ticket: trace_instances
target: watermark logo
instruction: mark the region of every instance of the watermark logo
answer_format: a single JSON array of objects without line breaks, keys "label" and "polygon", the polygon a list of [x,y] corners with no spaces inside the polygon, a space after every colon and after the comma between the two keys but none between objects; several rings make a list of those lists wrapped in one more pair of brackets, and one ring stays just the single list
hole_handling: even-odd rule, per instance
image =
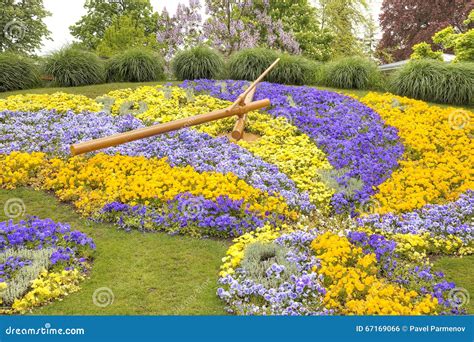
[{"label": "watermark logo", "polygon": [[197,199],[193,198],[188,198],[183,204],[182,211],[184,215],[185,216],[190,219],[194,219],[198,217],[204,210],[203,203]]},{"label": "watermark logo", "polygon": [[470,301],[470,295],[467,289],[460,287],[455,287],[449,291],[448,297],[453,306],[457,308],[460,308],[467,305]]},{"label": "watermark logo", "polygon": [[270,121],[270,126],[275,130],[280,130],[284,127],[288,125],[293,125],[293,121],[294,119],[290,112],[283,110],[281,110],[274,114],[274,118]]},{"label": "watermark logo", "polygon": [[5,216],[11,219],[19,218],[20,217],[24,215],[25,215],[26,209],[25,203],[21,199],[17,198],[11,198],[6,201],[4,205],[4,210]]},{"label": "watermark logo", "polygon": [[379,201],[375,199],[370,199],[361,203],[359,208],[362,213],[371,214],[375,214],[381,207],[381,205]]},{"label": "watermark logo", "polygon": [[465,110],[459,110],[461,109],[457,110],[453,110],[449,115],[448,118],[448,122],[451,129],[458,130],[462,130],[468,127],[470,123],[471,119],[471,116],[469,112]]},{"label": "watermark logo", "polygon": [[18,20],[14,20],[10,21],[5,25],[3,30],[4,34],[5,37],[13,43],[19,42],[21,40],[25,37],[26,33],[26,26],[22,21]]},{"label": "watermark logo", "polygon": [[113,292],[110,288],[106,287],[102,287],[97,289],[96,289],[93,294],[92,299],[93,303],[97,306],[103,308],[107,307],[113,304],[115,297]]}]

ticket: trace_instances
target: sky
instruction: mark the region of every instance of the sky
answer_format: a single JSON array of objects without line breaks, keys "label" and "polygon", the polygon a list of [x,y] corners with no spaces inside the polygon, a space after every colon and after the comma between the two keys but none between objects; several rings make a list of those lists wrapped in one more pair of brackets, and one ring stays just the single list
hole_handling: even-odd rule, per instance
[{"label": "sky", "polygon": [[[43,0],[45,8],[52,13],[52,16],[43,19],[51,32],[51,40],[43,40],[43,47],[37,52],[41,55],[45,55],[75,40],[69,33],[69,26],[78,21],[86,12],[83,6],[86,0]],[[167,9],[172,15],[175,11],[179,3],[188,3],[188,0],[150,0],[155,11],[161,11],[165,5]],[[382,0],[369,0],[371,11],[375,18],[377,20]]]}]

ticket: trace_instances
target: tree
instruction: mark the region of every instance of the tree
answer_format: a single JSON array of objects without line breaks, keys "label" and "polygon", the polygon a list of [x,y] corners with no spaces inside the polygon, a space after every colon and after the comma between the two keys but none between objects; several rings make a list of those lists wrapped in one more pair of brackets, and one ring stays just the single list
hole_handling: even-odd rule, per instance
[{"label": "tree", "polygon": [[249,48],[259,46],[265,46],[282,50],[294,53],[299,53],[300,49],[299,45],[294,36],[293,32],[285,30],[282,20],[274,20],[269,14],[269,4],[267,0],[263,2],[261,8],[254,5],[252,1],[246,0],[205,0],[206,6],[206,11],[210,16],[203,25],[204,33],[211,44],[225,54],[229,55],[233,52],[245,48]]},{"label": "tree", "polygon": [[193,47],[203,42],[204,38],[202,34],[202,18],[200,14],[201,8],[200,2],[196,0],[189,0],[189,6],[179,3],[175,15],[171,18],[165,7],[162,12],[158,17],[156,38],[161,52],[168,62],[180,48],[188,48]]},{"label": "tree", "polygon": [[97,53],[103,57],[110,57],[115,54],[130,48],[139,47],[147,47],[154,48],[157,44],[154,35],[146,36],[144,25],[136,21],[130,15],[123,15],[115,18],[112,24],[105,31],[103,39],[99,43],[97,47]]},{"label": "tree", "polygon": [[463,22],[464,26],[460,31],[456,32],[453,26],[449,26],[435,34],[432,39],[434,43],[439,45],[446,50],[452,49],[456,56],[456,61],[463,61],[474,62],[474,28],[469,28],[474,26],[474,10],[470,12],[470,13],[467,19]]},{"label": "tree", "polygon": [[333,32],[336,37],[332,44],[335,56],[348,56],[362,54],[364,48],[363,43],[364,34],[371,29],[370,22],[371,18],[367,16],[368,8],[366,0],[318,0],[315,5],[319,12],[321,29]]},{"label": "tree", "polygon": [[332,44],[336,36],[328,30],[322,30],[320,27],[320,22],[318,18],[318,13],[315,7],[310,4],[308,0],[296,0],[292,1],[282,0],[260,0],[253,3],[260,11],[264,11],[267,7],[268,15],[276,22],[281,21],[284,30],[293,34],[301,50],[302,54],[309,58],[316,60],[325,61],[329,59],[332,53]]},{"label": "tree", "polygon": [[179,49],[190,47],[205,43],[210,45],[227,55],[244,48],[249,48],[259,46],[263,46],[299,54],[300,50],[299,45],[291,31],[285,29],[282,20],[275,20],[269,15],[267,2],[263,3],[261,9],[249,0],[205,0],[206,12],[210,17],[203,22],[200,15],[201,5],[198,0],[189,0],[189,6],[180,4],[175,15],[171,18],[166,9],[159,15],[157,39],[168,59]]},{"label": "tree", "polygon": [[378,40],[377,39],[377,26],[374,19],[372,15],[370,15],[364,35],[363,40],[363,50],[364,54],[369,55],[367,56],[375,57]]},{"label": "tree", "polygon": [[411,56],[410,55],[410,59],[431,59],[438,60],[442,61],[443,60],[441,51],[433,51],[431,45],[425,42],[421,43],[420,43],[413,46],[413,52]]},{"label": "tree", "polygon": [[382,39],[379,43],[378,48],[379,52],[387,52],[392,54],[395,61],[406,59],[410,56],[413,45],[423,42],[432,43],[432,36],[440,30],[448,26],[452,26],[456,30],[462,30],[463,21],[471,10],[474,9],[474,2],[471,0],[435,0],[431,1],[421,0],[384,0],[382,6],[382,11],[380,17],[380,23],[383,33]]},{"label": "tree", "polygon": [[50,32],[43,21],[44,18],[51,15],[44,7],[42,0],[0,0],[0,26],[3,30],[0,33],[0,51],[8,51],[24,53],[32,53],[42,46],[42,38],[49,38]]},{"label": "tree", "polygon": [[87,10],[87,14],[82,16],[80,20],[69,28],[72,36],[78,39],[89,49],[96,49],[98,44],[104,36],[106,30],[112,23],[116,17],[127,15],[131,17],[135,21],[143,25],[145,31],[145,35],[149,35],[156,32],[156,28],[157,14],[153,10],[150,0],[87,0],[84,6]]}]

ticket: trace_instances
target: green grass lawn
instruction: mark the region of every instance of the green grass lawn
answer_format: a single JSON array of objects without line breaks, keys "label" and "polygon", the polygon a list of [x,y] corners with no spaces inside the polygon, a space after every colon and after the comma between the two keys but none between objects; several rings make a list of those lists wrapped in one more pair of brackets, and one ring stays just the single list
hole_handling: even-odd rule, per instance
[{"label": "green grass lawn", "polygon": [[474,255],[461,258],[456,258],[444,257],[437,259],[434,263],[434,268],[441,271],[445,272],[447,277],[449,281],[454,281],[458,287],[462,287],[468,292],[470,296],[470,300],[465,307],[470,314],[474,314],[474,274],[473,270],[474,260]]},{"label": "green grass lawn", "polygon": [[[65,92],[67,93],[84,95],[93,99],[114,90],[129,88],[133,89],[147,85],[153,86],[153,85],[170,83],[175,84],[181,83],[177,81],[166,81],[164,82],[124,83],[109,83],[76,87],[50,87],[31,89],[20,90],[0,93],[0,99],[5,98],[12,95],[32,93],[33,94],[50,94],[56,92]],[[355,95],[359,97],[362,97],[366,95],[370,92],[385,93],[383,91],[369,90],[341,89],[331,88],[320,86],[314,86],[318,89],[332,91],[350,95]],[[474,105],[470,106],[458,106],[439,104],[431,103],[434,105],[442,107],[449,107],[466,108],[471,110],[474,109]]]},{"label": "green grass lawn", "polygon": [[134,89],[139,87],[148,85],[151,86],[161,84],[171,83],[176,84],[180,82],[145,82],[143,83],[109,83],[76,87],[51,87],[31,89],[20,90],[0,93],[0,98],[5,98],[12,95],[21,94],[51,94],[57,92],[63,92],[67,93],[84,95],[91,98],[95,98],[99,96],[103,95],[111,91],[120,89],[129,88]]},{"label": "green grass lawn", "polygon": [[[167,81],[165,82],[155,82],[133,83],[111,83],[74,87],[50,87],[30,89],[20,90],[0,93],[0,98],[5,98],[12,95],[21,94],[51,94],[57,92],[61,92],[84,95],[91,98],[95,98],[114,90],[129,88],[134,89],[139,87],[148,85],[150,86],[169,83],[176,84],[181,83],[177,81]],[[362,97],[371,91],[365,90],[351,90],[337,89],[317,86],[318,89],[341,92],[348,94],[353,94]]]},{"label": "green grass lawn", "polygon": [[[25,215],[33,215],[70,224],[73,228],[84,232],[94,239],[97,246],[92,270],[89,278],[82,283],[80,291],[67,297],[62,301],[53,303],[34,311],[34,314],[61,315],[66,314],[95,315],[212,315],[225,314],[222,303],[216,296],[218,272],[223,257],[228,247],[228,243],[223,241],[196,239],[188,237],[172,236],[161,233],[124,232],[111,225],[94,223],[81,217],[69,206],[61,203],[52,195],[42,192],[24,188],[8,191],[0,189],[0,221],[6,220],[3,210],[4,203],[10,198],[19,198],[24,201],[26,209]],[[94,305],[92,298],[94,291],[102,287],[109,287],[114,295],[114,303],[104,308]]]}]

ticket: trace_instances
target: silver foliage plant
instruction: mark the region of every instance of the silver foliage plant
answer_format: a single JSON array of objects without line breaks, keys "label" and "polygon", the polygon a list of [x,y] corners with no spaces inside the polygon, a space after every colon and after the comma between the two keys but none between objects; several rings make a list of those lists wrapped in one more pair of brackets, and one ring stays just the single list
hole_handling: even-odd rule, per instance
[{"label": "silver foliage plant", "polygon": [[49,268],[50,264],[50,258],[55,249],[49,248],[36,250],[24,249],[8,249],[0,254],[0,263],[5,263],[9,257],[18,257],[32,261],[32,263],[23,267],[14,273],[13,277],[7,282],[8,287],[4,290],[0,292],[0,296],[2,299],[4,304],[10,305],[17,299],[22,297],[26,291],[30,288],[32,281],[36,279],[42,271]]},{"label": "silver foliage plant", "polygon": [[261,243],[257,242],[249,245],[245,250],[245,256],[241,263],[242,268],[252,280],[269,288],[277,287],[281,284],[290,280],[291,276],[299,273],[296,265],[288,261],[286,257],[289,251],[289,249],[274,243]]}]

